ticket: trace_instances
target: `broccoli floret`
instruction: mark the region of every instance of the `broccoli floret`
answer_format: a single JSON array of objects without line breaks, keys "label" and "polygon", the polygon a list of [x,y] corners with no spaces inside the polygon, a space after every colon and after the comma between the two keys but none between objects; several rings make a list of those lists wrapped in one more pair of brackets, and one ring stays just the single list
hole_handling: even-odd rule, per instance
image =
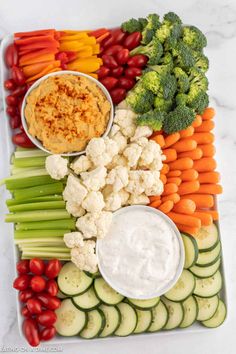
[{"label": "broccoli floret", "polygon": [[203,72],[205,73],[209,68],[209,61],[208,59],[203,53],[199,52],[195,52],[193,53],[195,60],[195,67],[199,69]]},{"label": "broccoli floret", "polygon": [[182,23],[180,19],[177,15],[172,12],[168,12],[164,17],[164,19],[161,26],[157,29],[156,34],[157,38],[159,39],[161,43],[164,43],[166,51],[167,50],[168,50],[174,46],[180,37],[182,33],[182,28],[181,23]]},{"label": "broccoli floret", "polygon": [[178,15],[173,12],[168,12],[168,13],[164,15],[164,21],[172,23],[180,24],[181,26],[182,22]]},{"label": "broccoli floret", "polygon": [[142,30],[145,28],[148,22],[146,18],[139,18],[138,20],[140,24]]},{"label": "broccoli floret", "polygon": [[195,60],[193,54],[193,52],[190,47],[188,47],[185,43],[180,40],[177,43],[172,49],[172,54],[175,58],[175,66],[177,66],[181,68],[186,71],[187,70],[191,68],[195,65]]},{"label": "broccoli floret", "polygon": [[151,91],[155,94],[157,94],[160,89],[161,83],[161,75],[159,74],[155,71],[151,71],[149,72],[148,72],[143,75],[140,80],[144,88]]},{"label": "broccoli floret", "polygon": [[159,91],[162,95],[164,99],[172,99],[177,89],[177,82],[175,76],[169,73],[166,74],[161,76],[161,90],[159,90]]},{"label": "broccoli floret", "polygon": [[151,91],[144,88],[139,81],[134,88],[130,91],[129,92],[126,98],[126,101],[129,106],[137,113],[144,113],[150,111],[154,103],[154,99],[155,97],[153,93]]},{"label": "broccoli floret", "polygon": [[184,93],[180,93],[178,94],[177,94],[175,98],[176,104],[177,105],[187,105],[188,97],[188,95]]},{"label": "broccoli floret", "polygon": [[201,51],[207,44],[207,40],[205,36],[199,29],[194,26],[186,26],[184,27],[183,28],[183,39],[184,43],[185,43],[193,49],[196,50]]},{"label": "broccoli floret", "polygon": [[121,27],[123,31],[130,33],[132,33],[138,31],[142,31],[142,24],[139,20],[132,18],[131,19],[123,23],[122,23]]},{"label": "broccoli floret", "polygon": [[153,65],[158,64],[158,63],[160,59],[163,54],[163,47],[159,40],[158,39],[154,37],[150,43],[148,45],[144,46],[140,46],[132,50],[130,53],[131,56],[138,54],[143,54],[149,57],[148,65]]},{"label": "broccoli floret", "polygon": [[156,71],[161,74],[161,73],[164,74],[172,72],[174,65],[172,55],[168,52],[166,52],[162,58],[161,57],[160,61],[158,65],[149,66],[152,70]]},{"label": "broccoli floret", "polygon": [[147,126],[148,126],[154,130],[155,131],[161,130],[163,122],[165,119],[167,115],[165,112],[163,112],[156,110],[151,110],[141,115],[138,115],[137,120],[136,120],[138,125]]},{"label": "broccoli floret", "polygon": [[152,40],[155,35],[156,30],[160,27],[161,23],[160,24],[159,16],[156,14],[149,14],[147,18],[147,23],[142,33],[142,39],[141,43],[143,44],[147,44]]},{"label": "broccoli floret", "polygon": [[180,93],[184,93],[188,91],[190,84],[188,76],[181,68],[177,67],[176,66],[173,70],[173,72],[177,80],[177,84],[178,90]]},{"label": "broccoli floret", "polygon": [[164,73],[164,74],[156,72],[157,71],[150,71],[152,72],[145,73],[142,77],[140,81],[144,87],[160,97],[162,97],[165,99],[171,99],[174,95],[176,91],[177,87],[177,85],[175,77],[169,73]]},{"label": "broccoli floret", "polygon": [[195,114],[194,110],[186,106],[182,105],[178,105],[174,110],[167,114],[167,116],[164,121],[163,124],[163,128],[166,133],[169,134],[179,131],[186,128],[191,125],[195,118]]},{"label": "broccoli floret", "polygon": [[202,114],[204,110],[209,104],[209,99],[208,95],[205,91],[195,88],[193,88],[191,87],[189,92],[188,95],[187,105],[191,108],[193,108],[197,113]]},{"label": "broccoli floret", "polygon": [[206,91],[208,88],[208,80],[204,73],[200,70],[194,67],[190,69],[189,72],[190,88],[195,87],[201,90]]},{"label": "broccoli floret", "polygon": [[173,103],[172,99],[167,100],[161,97],[157,96],[156,97],[154,101],[154,105],[155,109],[163,112],[169,112],[172,108]]}]

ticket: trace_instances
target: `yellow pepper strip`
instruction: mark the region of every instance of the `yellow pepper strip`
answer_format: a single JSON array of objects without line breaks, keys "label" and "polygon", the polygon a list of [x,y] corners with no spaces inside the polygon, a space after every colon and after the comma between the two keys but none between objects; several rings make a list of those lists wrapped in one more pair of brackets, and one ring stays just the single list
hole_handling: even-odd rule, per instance
[{"label": "yellow pepper strip", "polygon": [[68,29],[60,31],[63,32],[67,34],[74,35],[72,34],[77,34],[86,33],[86,34],[90,32],[92,30],[66,30]]},{"label": "yellow pepper strip", "polygon": [[69,70],[82,71],[80,72],[90,73],[98,70],[100,67],[102,63],[102,60],[99,58],[93,57],[89,57],[91,58],[83,58],[77,59],[74,61],[70,63],[68,63],[67,67]]},{"label": "yellow pepper strip", "polygon": [[99,54],[100,52],[100,44],[94,44],[96,45],[92,45],[93,54]]},{"label": "yellow pepper strip", "polygon": [[88,75],[96,79],[98,79],[98,75],[93,73],[87,73]]},{"label": "yellow pepper strip", "polygon": [[84,33],[78,33],[80,34],[70,35],[66,35],[60,36],[62,37],[58,40],[61,42],[68,41],[81,40],[89,38],[88,34]]},{"label": "yellow pepper strip", "polygon": [[66,42],[61,42],[60,45],[60,51],[77,51],[82,47],[84,46],[83,42],[75,41],[64,41]]},{"label": "yellow pepper strip", "polygon": [[83,50],[79,50],[78,53],[78,58],[92,57],[93,53],[92,47],[90,46],[85,46],[87,47],[83,47]]},{"label": "yellow pepper strip", "polygon": [[83,42],[83,44],[90,45],[95,45],[96,43],[96,38],[94,37],[88,36],[88,38],[81,39],[81,42]]}]

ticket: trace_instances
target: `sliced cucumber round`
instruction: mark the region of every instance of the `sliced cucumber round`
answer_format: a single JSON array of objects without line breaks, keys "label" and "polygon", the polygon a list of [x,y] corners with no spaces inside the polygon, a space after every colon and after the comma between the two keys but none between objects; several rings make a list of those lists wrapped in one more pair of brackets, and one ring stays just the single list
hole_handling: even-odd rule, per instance
[{"label": "sliced cucumber round", "polygon": [[91,339],[97,337],[102,331],[105,325],[105,317],[102,311],[98,309],[96,309],[91,311],[90,311],[87,313],[88,317],[88,321],[85,327],[80,333],[80,337],[84,338],[85,339]]},{"label": "sliced cucumber round", "polygon": [[86,274],[87,275],[92,278],[94,279],[97,278],[101,277],[101,275],[99,271],[98,271],[95,273],[91,273],[87,271],[84,271]]},{"label": "sliced cucumber round", "polygon": [[64,336],[73,336],[79,334],[80,331],[86,326],[87,322],[87,318],[86,314],[75,307],[71,300],[72,299],[66,299],[61,302],[61,303],[60,307],[56,310],[55,311],[57,318],[55,325],[56,330],[59,335]]},{"label": "sliced cucumber round", "polygon": [[161,330],[166,324],[168,320],[168,312],[167,308],[163,302],[161,300],[156,307],[155,307],[151,310],[152,312],[153,317],[152,322],[149,328],[148,327],[148,332],[155,332]]},{"label": "sliced cucumber round", "polygon": [[214,296],[210,298],[204,298],[195,296],[198,306],[198,313],[197,320],[200,321],[204,321],[210,319],[215,313],[217,309],[219,301],[219,299],[217,295]]},{"label": "sliced cucumber round", "polygon": [[121,322],[121,315],[120,310],[115,306],[101,304],[99,308],[103,313],[105,317],[105,325],[102,331],[99,336],[103,338],[111,335],[116,331],[119,326]]},{"label": "sliced cucumber round", "polygon": [[213,276],[219,268],[221,262],[221,258],[219,258],[215,263],[210,266],[206,267],[202,267],[196,266],[196,265],[190,268],[190,270],[196,277],[201,278],[207,278]]},{"label": "sliced cucumber round", "polygon": [[82,271],[78,268],[71,262],[69,262],[64,264],[58,276],[57,280],[60,291],[64,294],[69,296],[73,296],[81,294],[87,290],[91,285],[93,281],[93,279],[89,277]]},{"label": "sliced cucumber round", "polygon": [[174,302],[169,300],[165,298],[162,299],[162,300],[166,306],[168,311],[168,320],[165,326],[164,325],[164,329],[168,330],[176,328],[180,325],[182,321],[184,316],[184,312],[182,303],[180,302]]},{"label": "sliced cucumber round", "polygon": [[223,281],[222,282],[222,277],[220,271],[218,270],[213,276],[206,278],[196,278],[196,285],[194,290],[194,294],[200,297],[205,297],[203,298],[210,297],[211,297],[218,294],[222,287]]},{"label": "sliced cucumber round", "polygon": [[118,336],[127,336],[134,332],[135,329],[137,324],[137,314],[135,309],[127,303],[122,303],[124,302],[120,303],[117,306],[120,311],[121,315],[121,322],[118,328],[115,332],[114,334]]},{"label": "sliced cucumber round", "polygon": [[182,233],[181,234],[184,246],[185,254],[185,259],[184,268],[187,269],[195,265],[196,261],[198,257],[198,248],[196,240],[192,236]]},{"label": "sliced cucumber round", "polygon": [[221,300],[219,300],[218,308],[217,309],[215,313],[211,319],[202,322],[202,324],[206,327],[210,328],[214,328],[218,327],[225,321],[227,313],[226,307],[223,301]]},{"label": "sliced cucumber round", "polygon": [[211,225],[207,226],[202,226],[199,230],[194,236],[195,239],[197,243],[199,251],[202,252],[211,251],[217,244],[219,240],[219,235],[217,227],[213,222]]},{"label": "sliced cucumber round", "polygon": [[192,294],[195,287],[195,278],[191,272],[185,269],[184,269],[176,284],[166,293],[164,295],[166,298],[172,301],[177,301],[175,302],[183,301],[186,299]]},{"label": "sliced cucumber round", "polygon": [[133,333],[138,334],[142,333],[146,331],[147,331],[150,326],[152,322],[152,314],[151,310],[147,311],[146,309],[145,311],[136,309],[137,315],[137,325]]},{"label": "sliced cucumber round", "polygon": [[134,307],[137,309],[142,310],[149,310],[156,306],[159,302],[160,301],[160,297],[156,297],[151,299],[146,300],[138,299],[127,298],[128,302]]},{"label": "sliced cucumber round", "polygon": [[59,290],[58,289],[57,297],[60,299],[64,299],[68,298],[68,296],[64,294]]},{"label": "sliced cucumber round", "polygon": [[113,289],[106,283],[104,279],[100,277],[101,278],[96,278],[94,281],[94,289],[97,296],[102,302],[108,305],[115,305],[121,302],[124,298],[124,296],[120,294]]},{"label": "sliced cucumber round", "polygon": [[198,313],[198,307],[196,299],[192,296],[191,296],[183,302],[184,314],[183,320],[182,321],[180,325],[180,328],[186,328],[190,326],[196,321]]},{"label": "sliced cucumber round", "polygon": [[204,252],[199,253],[198,258],[196,262],[196,265],[199,266],[209,266],[215,263],[218,258],[220,257],[221,253],[221,244],[222,243],[218,242],[215,248],[210,251]]},{"label": "sliced cucumber round", "polygon": [[86,292],[80,295],[78,295],[72,298],[72,301],[76,307],[83,311],[90,311],[96,308],[100,304],[100,300],[97,297],[92,286]]}]

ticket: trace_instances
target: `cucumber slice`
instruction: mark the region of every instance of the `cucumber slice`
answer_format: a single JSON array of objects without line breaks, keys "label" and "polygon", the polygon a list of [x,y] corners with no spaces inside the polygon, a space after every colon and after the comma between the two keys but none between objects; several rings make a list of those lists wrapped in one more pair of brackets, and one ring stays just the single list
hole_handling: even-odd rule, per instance
[{"label": "cucumber slice", "polygon": [[177,301],[175,302],[183,301],[189,297],[192,294],[195,287],[195,278],[191,272],[185,269],[184,269],[176,284],[166,293],[164,295],[166,298],[172,301]]},{"label": "cucumber slice", "polygon": [[93,281],[92,277],[88,277],[85,273],[75,266],[72,262],[67,262],[69,263],[65,263],[60,272],[57,280],[60,291],[64,294],[70,296],[78,295],[81,294],[87,290],[91,285]]},{"label": "cucumber slice", "polygon": [[209,328],[214,328],[218,327],[225,321],[227,313],[226,307],[223,301],[221,300],[219,300],[219,304],[217,309],[215,313],[211,319],[207,320],[202,322],[203,325]]},{"label": "cucumber slice", "polygon": [[124,296],[120,294],[113,289],[106,283],[104,279],[100,277],[101,278],[96,278],[94,281],[94,289],[97,296],[102,302],[108,305],[115,305],[121,302],[124,298]]},{"label": "cucumber slice", "polygon": [[194,235],[194,237],[197,243],[199,251],[202,252],[204,252],[212,250],[217,244],[219,240],[219,235],[218,230],[215,224],[213,222],[212,224],[208,226],[204,226],[200,228],[198,232]]},{"label": "cucumber slice", "polygon": [[184,268],[187,269],[193,266],[195,263],[198,257],[198,248],[196,240],[191,236],[186,234],[181,233],[182,238],[184,246],[185,254],[185,259]]},{"label": "cucumber slice", "polygon": [[105,325],[102,331],[99,336],[103,338],[111,335],[117,330],[121,322],[121,314],[119,310],[116,306],[111,306],[102,304],[99,308],[103,313],[105,317]]},{"label": "cucumber slice", "polygon": [[80,295],[78,295],[72,298],[72,301],[77,308],[83,311],[90,311],[94,309],[100,304],[100,300],[97,297],[92,286],[86,292]]},{"label": "cucumber slice", "polygon": [[152,313],[149,309],[149,311],[145,310],[146,311],[136,309],[137,315],[137,325],[133,333],[138,334],[142,333],[146,331],[147,331],[150,326],[152,322]]},{"label": "cucumber slice", "polygon": [[184,313],[183,306],[181,302],[173,302],[165,298],[162,298],[162,300],[166,306],[168,311],[168,320],[166,324],[163,329],[169,330],[178,327],[181,323],[183,319],[184,315]]},{"label": "cucumber slice", "polygon": [[222,282],[222,277],[220,271],[218,270],[213,276],[206,278],[196,278],[196,285],[194,290],[194,294],[200,297],[205,297],[203,298],[211,297],[218,294],[222,287],[223,281]]},{"label": "cucumber slice", "polygon": [[162,301],[160,301],[156,307],[155,307],[151,310],[152,312],[153,317],[152,322],[148,330],[148,332],[154,332],[158,331],[163,328],[166,324],[168,320],[168,312],[166,307]]},{"label": "cucumber slice", "polygon": [[198,307],[196,299],[192,296],[191,296],[183,302],[184,314],[183,320],[182,321],[180,325],[180,328],[186,328],[190,326],[196,321],[198,313]]},{"label": "cucumber slice", "polygon": [[57,297],[61,299],[65,299],[69,297],[68,296],[64,294],[59,290],[58,289]]},{"label": "cucumber slice", "polygon": [[90,311],[86,314],[88,314],[88,321],[85,327],[80,333],[80,337],[84,338],[85,339],[91,339],[97,337],[102,331],[105,325],[105,317],[102,311],[98,309],[96,309],[91,311]]},{"label": "cucumber slice", "polygon": [[115,332],[114,334],[118,336],[127,336],[134,332],[135,329],[137,324],[137,314],[135,309],[127,303],[122,303],[124,302],[120,303],[117,306],[120,311],[121,315],[121,322],[118,328]]},{"label": "cucumber slice", "polygon": [[61,303],[60,307],[56,310],[55,311],[57,318],[55,325],[56,330],[59,335],[64,336],[72,336],[76,335],[86,326],[87,320],[87,315],[83,312],[76,308],[72,302],[71,299],[66,299],[61,302]]},{"label": "cucumber slice", "polygon": [[219,303],[219,299],[217,295],[214,296],[210,298],[204,298],[195,296],[198,306],[199,311],[198,312],[197,320],[200,321],[204,321],[210,319],[215,313],[217,309]]},{"label": "cucumber slice", "polygon": [[196,265],[199,266],[209,266],[215,263],[218,258],[220,257],[221,253],[221,244],[222,243],[218,242],[215,248],[210,251],[204,252],[199,253],[198,258],[196,262]]},{"label": "cucumber slice", "polygon": [[150,310],[158,304],[160,300],[160,297],[154,297],[156,298],[148,299],[149,300],[135,299],[127,298],[128,301],[131,305],[137,309],[142,310]]},{"label": "cucumber slice", "polygon": [[84,271],[86,274],[87,275],[92,278],[94,279],[97,278],[101,277],[101,275],[99,271],[98,271],[95,273],[91,273],[87,271]]},{"label": "cucumber slice", "polygon": [[207,278],[212,276],[215,274],[219,267],[221,262],[221,258],[219,258],[213,265],[206,267],[202,267],[196,266],[196,265],[190,268],[190,270],[196,277],[201,278]]}]

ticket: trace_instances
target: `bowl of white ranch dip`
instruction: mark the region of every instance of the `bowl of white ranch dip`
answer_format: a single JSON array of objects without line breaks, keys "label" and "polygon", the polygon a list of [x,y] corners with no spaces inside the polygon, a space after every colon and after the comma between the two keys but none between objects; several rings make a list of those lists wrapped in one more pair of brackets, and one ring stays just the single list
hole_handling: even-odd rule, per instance
[{"label": "bowl of white ranch dip", "polygon": [[103,239],[97,241],[97,252],[99,269],[103,277],[110,286],[118,292],[127,297],[135,299],[150,299],[157,296],[161,296],[174,286],[182,272],[184,263],[184,249],[181,236],[175,224],[163,213],[153,208],[147,206],[138,205],[121,208],[113,214],[113,220],[107,236]]}]

